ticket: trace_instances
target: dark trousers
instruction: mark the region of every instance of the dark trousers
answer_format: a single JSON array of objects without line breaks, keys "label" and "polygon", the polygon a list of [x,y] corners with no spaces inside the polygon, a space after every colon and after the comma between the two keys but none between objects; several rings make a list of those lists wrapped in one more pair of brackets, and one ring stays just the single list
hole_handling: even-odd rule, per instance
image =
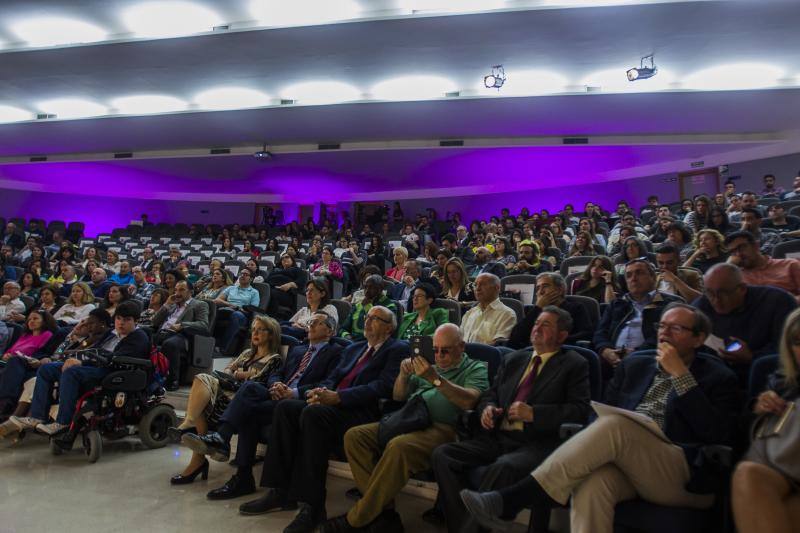
[{"label": "dark trousers", "polygon": [[248,381],[243,384],[221,416],[220,422],[230,425],[239,434],[235,459],[235,464],[241,469],[252,468],[263,427],[271,424],[273,412],[277,403],[271,399],[268,388],[260,383]]},{"label": "dark trousers", "polygon": [[0,399],[16,402],[22,393],[24,384],[28,379],[36,376],[36,369],[28,368],[26,361],[23,357],[12,356],[7,362],[6,367],[0,375]]},{"label": "dark trousers", "polygon": [[[527,443],[502,433],[481,435],[474,439],[442,445],[435,449],[432,455],[432,465],[439,488],[438,502],[446,518],[448,532],[474,532],[479,530],[479,526],[467,511],[463,504],[459,494],[462,489],[469,488],[484,492],[511,485],[529,475],[549,454],[553,447]],[[472,470],[483,467],[478,476]]]},{"label": "dark trousers", "polygon": [[223,354],[233,356],[238,342],[238,335],[241,329],[248,325],[249,315],[241,311],[236,311],[229,308],[222,308],[217,311],[218,318],[228,318],[228,323],[221,335],[217,338],[220,349]]},{"label": "dark trousers", "polygon": [[155,338],[156,342],[160,347],[160,349],[169,362],[169,366],[168,383],[180,382],[181,374],[182,364],[187,363],[189,359],[188,346],[188,340],[182,335],[177,333],[159,332]]},{"label": "dark trousers", "polygon": [[367,409],[345,409],[334,406],[308,405],[303,400],[282,400],[275,407],[261,482],[262,486],[287,490],[290,499],[304,502],[319,510],[324,508],[326,496],[326,483],[328,460],[331,453],[342,448],[344,433],[351,427],[376,421],[377,413]]}]

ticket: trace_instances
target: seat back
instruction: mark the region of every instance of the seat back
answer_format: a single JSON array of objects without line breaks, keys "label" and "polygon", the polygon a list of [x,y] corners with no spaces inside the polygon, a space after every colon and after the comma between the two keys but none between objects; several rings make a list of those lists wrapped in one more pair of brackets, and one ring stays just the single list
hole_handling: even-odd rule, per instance
[{"label": "seat back", "polygon": [[269,304],[271,293],[271,289],[269,285],[265,283],[254,282],[252,285],[259,293],[260,298],[258,308],[266,313]]},{"label": "seat back", "polygon": [[800,239],[795,239],[793,240],[784,241],[775,245],[772,251],[772,258],[800,258]]},{"label": "seat back", "polygon": [[769,376],[777,370],[779,365],[779,356],[777,354],[758,357],[751,364],[748,382],[748,398],[753,399],[768,388]]},{"label": "seat back", "polygon": [[525,315],[524,306],[522,302],[516,299],[512,298],[500,298],[500,302],[512,309],[515,313],[518,321],[523,320]]},{"label": "seat back", "polygon": [[492,383],[502,360],[503,356],[496,347],[479,343],[466,343],[465,350],[466,354],[470,357],[485,362],[487,365],[488,380],[490,384]]},{"label": "seat back", "polygon": [[338,317],[338,321],[337,326],[345,321],[352,311],[352,305],[348,302],[344,300],[338,299],[332,299],[329,303],[336,308]]},{"label": "seat back", "polygon": [[594,299],[586,296],[576,295],[565,295],[565,300],[578,303],[585,308],[591,320],[592,331],[596,330],[601,317],[600,308],[600,304]]},{"label": "seat back", "polygon": [[574,351],[584,357],[589,365],[590,392],[592,400],[599,401],[602,399],[602,377],[600,359],[596,352],[587,348],[571,345],[563,345],[562,349],[566,351],[570,350]]},{"label": "seat back", "polygon": [[501,291],[517,291],[521,293],[521,300],[524,305],[530,305],[534,303],[535,296],[536,276],[527,274],[516,274],[514,275],[509,275],[501,278]]},{"label": "seat back", "polygon": [[461,323],[461,307],[457,301],[444,298],[436,298],[432,304],[431,308],[443,308],[448,310],[448,321],[459,326]]},{"label": "seat back", "polygon": [[570,274],[574,272],[583,272],[587,266],[591,263],[595,256],[577,256],[575,257],[568,257],[563,260],[560,267],[560,272],[562,276],[566,278]]}]

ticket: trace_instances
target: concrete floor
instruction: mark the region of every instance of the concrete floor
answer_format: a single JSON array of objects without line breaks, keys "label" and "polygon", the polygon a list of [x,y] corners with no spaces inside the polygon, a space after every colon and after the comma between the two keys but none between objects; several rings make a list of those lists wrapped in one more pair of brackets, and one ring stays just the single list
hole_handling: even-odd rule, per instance
[{"label": "concrete floor", "polygon": [[[274,513],[255,517],[239,516],[238,505],[255,497],[249,496],[223,502],[211,502],[205,499],[206,492],[223,484],[234,471],[228,464],[212,462],[209,480],[178,487],[169,485],[170,476],[180,471],[188,460],[187,450],[176,446],[147,451],[136,439],[105,443],[103,455],[96,464],[87,464],[78,442],[74,451],[59,457],[50,454],[47,439],[32,434],[16,445],[0,440],[0,533],[33,533],[56,531],[60,533],[115,532],[246,532],[256,531],[279,532],[292,520],[293,512]],[[407,531],[424,532],[437,530],[419,518],[432,503],[430,499],[401,493],[397,505]],[[329,475],[327,511],[331,517],[346,512],[352,502],[344,497],[344,491],[355,485],[351,480]],[[256,477],[260,476],[260,464],[256,469]],[[517,526],[514,531],[525,531],[523,527]]]}]

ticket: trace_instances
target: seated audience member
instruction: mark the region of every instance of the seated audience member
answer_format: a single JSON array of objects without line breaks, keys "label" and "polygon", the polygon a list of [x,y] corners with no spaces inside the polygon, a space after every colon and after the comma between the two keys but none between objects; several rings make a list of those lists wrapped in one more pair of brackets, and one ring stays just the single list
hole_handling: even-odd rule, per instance
[{"label": "seated audience member", "polygon": [[345,319],[341,326],[339,333],[341,337],[350,339],[354,341],[362,341],[364,338],[366,319],[370,310],[374,306],[380,306],[388,308],[393,312],[397,309],[396,305],[383,291],[384,282],[382,277],[378,275],[371,275],[364,280],[364,296],[362,301],[354,306],[350,314]]},{"label": "seated audience member", "polygon": [[552,267],[550,263],[542,258],[541,249],[537,243],[527,239],[522,241],[517,245],[518,255],[518,259],[516,263],[507,269],[507,274],[521,274],[538,275],[539,273],[551,271]]},{"label": "seated audience member", "polygon": [[686,261],[693,251],[692,238],[692,233],[683,222],[672,222],[667,228],[667,239],[663,242],[671,244],[678,249],[681,263],[687,262]]},{"label": "seated audience member", "polygon": [[432,309],[431,306],[436,297],[436,290],[429,283],[422,283],[415,286],[412,298],[413,303],[412,310],[404,314],[398,329],[397,339],[407,340],[411,337],[419,335],[428,336],[432,335],[439,326],[448,322],[449,313],[447,309],[441,308]]},{"label": "seated audience member", "polygon": [[587,256],[593,256],[597,255],[590,232],[580,231],[577,234],[573,244],[569,250],[567,255],[568,257]]},{"label": "seated audience member", "polygon": [[267,276],[267,274],[259,268],[259,266],[255,259],[251,259],[253,258],[247,260],[244,267],[251,271],[253,283],[264,283]]},{"label": "seated audience member", "polygon": [[793,258],[776,259],[765,255],[761,252],[754,236],[747,231],[741,231],[730,234],[726,238],[725,244],[730,252],[729,262],[739,266],[741,270],[743,280],[748,285],[766,285],[781,288],[800,298],[800,260]]},{"label": "seated audience member", "polygon": [[762,227],[776,230],[781,234],[785,236],[796,237],[800,228],[800,218],[795,216],[787,215],[784,206],[779,203],[769,205],[767,210],[769,219],[763,222]]},{"label": "seated audience member", "polygon": [[360,271],[367,263],[368,259],[368,255],[366,251],[360,250],[359,243],[356,239],[349,239],[347,247],[341,256],[341,260],[349,262],[356,268],[356,271]]},{"label": "seated audience member", "polygon": [[342,351],[341,361],[332,374],[317,387],[307,392],[306,399],[284,399],[275,406],[270,432],[269,445],[264,463],[261,485],[271,488],[265,496],[257,500],[243,504],[239,510],[245,514],[256,514],[294,507],[294,502],[301,502],[300,511],[284,531],[296,533],[313,532],[326,518],[325,506],[326,494],[325,486],[329,455],[339,446],[346,431],[352,427],[377,421],[379,417],[378,402],[381,398],[389,398],[402,360],[409,355],[405,344],[391,338],[397,325],[394,313],[387,308],[376,306],[369,311],[365,324],[365,341],[352,344]]},{"label": "seated audience member", "polygon": [[[94,366],[92,361],[84,361],[74,358],[70,358],[63,362],[46,363],[37,370],[36,381],[29,417],[12,417],[8,420],[19,429],[34,429],[51,436],[67,429],[73,418],[77,401],[81,391],[100,383],[105,376],[111,372],[111,368]],[[150,344],[147,334],[135,326],[139,315],[139,306],[133,302],[125,302],[118,307],[114,320],[115,328],[96,346],[112,358],[121,356],[148,359]],[[52,398],[54,382],[59,382],[58,414],[55,423],[46,423]]]},{"label": "seated audience member", "polygon": [[24,272],[19,282],[21,289],[20,294],[28,296],[32,298],[36,302],[39,296],[39,291],[43,284],[40,278],[31,272]]},{"label": "seated audience member", "polygon": [[729,221],[732,224],[739,225],[741,221],[742,205],[742,199],[741,195],[734,194],[728,197],[729,201],[729,205],[726,211]]},{"label": "seated audience member", "polygon": [[567,504],[571,496],[570,529],[573,533],[611,533],[614,529],[614,513],[617,503],[638,497],[661,506],[708,508],[713,502],[713,494],[694,493],[686,489],[701,478],[696,459],[703,444],[731,444],[740,402],[736,378],[717,358],[698,352],[710,331],[709,319],[701,312],[685,304],[674,303],[666,308],[658,327],[658,352],[656,357],[634,357],[622,360],[605,394],[605,403],[648,416],[654,420],[669,439],[665,441],[643,425],[628,417],[615,414],[602,415],[585,429],[561,445],[541,464],[516,484],[483,494],[463,490],[462,498],[471,514],[484,526],[503,527],[528,504],[536,508]]},{"label": "seated audience member", "polygon": [[118,306],[123,302],[130,299],[129,293],[122,286],[112,283],[109,287],[105,297],[100,303],[99,307],[105,310],[113,317]]},{"label": "seated audience member", "polygon": [[632,231],[630,236],[642,238],[646,238],[647,234],[646,229],[639,225],[633,213],[627,213],[620,218],[618,222],[610,231],[606,250],[612,250],[615,246],[622,238],[623,229],[628,229]]},{"label": "seated audience member", "polygon": [[787,192],[782,195],[782,200],[797,199],[800,194],[800,171],[798,171],[796,176],[793,179],[793,187],[791,191]]},{"label": "seated audience member", "polygon": [[175,270],[170,270],[164,273],[162,283],[163,288],[167,289],[170,295],[174,293],[175,285],[176,287],[177,282],[186,280],[185,276],[180,270],[174,269]]},{"label": "seated audience member", "polygon": [[153,292],[156,288],[155,284],[148,283],[145,278],[145,273],[142,267],[137,265],[130,270],[134,281],[128,285],[128,291],[131,296],[143,303],[148,303]]},{"label": "seated audience member", "polygon": [[505,356],[490,389],[481,395],[475,412],[480,413],[480,428],[474,437],[460,442],[442,445],[434,450],[431,460],[439,491],[439,499],[449,531],[477,531],[477,524],[471,520],[458,495],[470,471],[479,467],[486,467],[480,482],[480,490],[497,489],[517,482],[543,461],[560,444],[559,429],[562,423],[585,423],[589,413],[590,386],[588,365],[583,357],[572,351],[563,350],[562,345],[569,334],[572,320],[567,312],[554,306],[545,306],[531,332],[532,349],[519,350]]},{"label": "seated audience member", "polygon": [[664,216],[660,216],[651,228],[650,235],[650,241],[655,244],[661,243],[667,239],[667,232],[670,225],[675,222],[675,218],[669,215]]},{"label": "seated audience member", "polygon": [[122,261],[118,264],[120,264],[119,272],[115,273],[109,279],[109,281],[125,286],[126,285],[135,285],[135,280],[133,275],[131,271],[130,263],[127,261]]},{"label": "seated audience member", "polygon": [[[728,362],[740,378],[741,382],[745,384],[752,359],[765,355],[777,353],[782,324],[786,318],[797,306],[796,300],[788,293],[781,289],[764,286],[751,286],[746,284],[740,268],[732,264],[724,263],[711,267],[704,277],[704,295],[692,304],[703,311],[711,320],[713,337],[716,337],[716,342],[708,344],[720,353],[721,357]],[[741,346],[729,352],[720,345],[729,346],[734,340]]]},{"label": "seated audience member", "polygon": [[[454,258],[460,259],[463,264],[471,264],[474,260],[474,252],[468,244],[451,233],[447,233],[442,238],[442,248],[449,250],[453,255]],[[466,240],[466,228],[464,228],[464,237]]]},{"label": "seated audience member", "polygon": [[359,288],[352,293],[344,297],[343,300],[350,302],[353,306],[363,301],[364,293],[364,282],[370,275],[381,275],[381,270],[376,266],[371,264],[367,264],[358,272]]},{"label": "seated audience member", "polygon": [[111,271],[115,274],[120,272],[120,266],[119,253],[113,250],[108,250],[106,253],[106,263],[102,265],[102,268]]},{"label": "seated audience member", "polygon": [[74,267],[68,264],[62,262],[60,266],[60,275],[55,278],[50,277],[49,283],[53,283],[59,285],[60,295],[64,297],[68,297],[74,284],[78,281]]},{"label": "seated audience member", "polygon": [[153,291],[150,297],[147,308],[143,310],[137,323],[138,326],[142,327],[144,326],[151,327],[153,318],[158,311],[164,306],[169,297],[169,295],[166,289],[158,288]]},{"label": "seated audience member", "polygon": [[[257,315],[253,320],[250,330],[251,346],[230,362],[223,371],[241,386],[245,381],[259,381],[264,383],[272,372],[277,371],[284,364],[280,352],[280,326],[274,319],[263,315]],[[220,379],[214,375],[203,373],[195,376],[190,391],[184,421],[176,428],[169,428],[173,439],[177,441],[187,434],[204,435],[210,427],[216,427],[219,417],[228,405],[236,392],[228,385],[221,384]],[[195,452],[182,473],[172,477],[170,481],[173,485],[192,483],[198,474],[202,474],[203,478],[207,478],[209,466],[208,460],[200,453]]]},{"label": "seated audience member", "polygon": [[333,279],[339,280],[343,279],[344,274],[343,273],[341,262],[334,257],[333,251],[330,246],[323,246],[320,256],[320,261],[315,264],[310,270],[312,275],[329,276]]},{"label": "seated audience member", "polygon": [[433,337],[436,364],[432,365],[422,356],[406,358],[401,364],[392,395],[395,401],[411,401],[417,397],[426,405],[430,420],[428,427],[394,436],[383,448],[379,440],[379,422],[352,427],[344,436],[345,450],[357,486],[362,494],[360,500],[345,514],[327,521],[320,529],[321,533],[357,532],[369,527],[387,527],[391,530],[402,530],[402,522],[398,513],[391,508],[392,502],[413,474],[430,469],[430,455],[440,444],[456,441],[455,426],[460,413],[475,406],[481,393],[490,387],[485,363],[472,359],[464,351],[465,345],[457,325],[445,324],[437,328]]},{"label": "seated audience member", "polygon": [[20,285],[14,281],[7,281],[3,286],[3,294],[0,298],[0,320],[7,321],[21,321],[24,317],[26,307],[20,298],[21,290]]},{"label": "seated audience member", "polygon": [[724,234],[714,229],[704,229],[697,233],[694,239],[694,251],[686,260],[683,264],[684,267],[689,267],[699,269],[704,275],[711,266],[727,261],[728,256],[727,250],[725,246],[725,238]]},{"label": "seated audience member", "polygon": [[108,281],[106,271],[102,268],[97,267],[93,269],[90,275],[90,280],[87,284],[90,288],[95,298],[100,299],[105,298],[109,288],[112,284],[112,282]]},{"label": "seated audience member", "polygon": [[595,349],[606,363],[605,370],[606,376],[610,375],[610,367],[616,367],[626,355],[639,349],[655,348],[657,341],[656,331],[654,325],[659,319],[665,307],[670,303],[678,301],[678,297],[656,290],[656,273],[652,264],[645,260],[634,260],[625,265],[625,279],[628,289],[628,293],[610,302],[603,314],[593,339]]},{"label": "seated audience member", "polygon": [[179,249],[175,248],[171,248],[169,254],[168,259],[164,261],[164,266],[167,271],[173,270],[177,270],[179,265],[182,260],[182,255]]},{"label": "seated audience member", "polygon": [[[800,477],[795,469],[793,473],[775,463],[766,450],[771,438],[760,438],[756,435],[742,463],[737,465],[732,482],[732,506],[737,530],[741,533],[786,532],[795,531],[800,520]],[[793,401],[796,406],[799,391],[800,369],[800,311],[795,310],[787,317],[780,343],[780,370],[768,389],[759,395],[753,406],[754,414],[763,418],[760,424],[775,423],[777,417],[786,413]],[[789,416],[798,417],[796,411]],[[781,437],[788,441],[788,437]]]},{"label": "seated audience member", "polygon": [[146,273],[151,271],[152,267],[157,261],[155,257],[153,248],[150,246],[146,246],[142,252],[140,265],[143,271]]},{"label": "seated audience member", "polygon": [[735,230],[736,229],[730,220],[727,211],[721,207],[717,206],[711,208],[710,217],[710,221],[706,229],[713,229],[724,235]]},{"label": "seated audience member", "polygon": [[770,174],[766,174],[763,178],[764,186],[760,193],[760,196],[765,197],[763,196],[779,197],[785,193],[784,187],[776,186],[776,179],[774,175]]},{"label": "seated audience member", "polygon": [[600,303],[607,303],[613,301],[621,291],[617,283],[617,278],[614,273],[614,267],[610,259],[606,256],[596,256],[586,268],[582,274],[573,280],[570,290],[570,294],[590,297],[596,300]]},{"label": "seated audience member", "polygon": [[415,289],[423,283],[431,285],[436,293],[441,292],[441,287],[435,278],[427,277],[423,277],[420,265],[416,260],[408,260],[405,264],[405,274],[403,278],[400,282],[389,288],[387,295],[392,299],[396,301],[407,311],[411,310],[413,304],[412,299]]},{"label": "seated audience member", "polygon": [[[496,237],[494,242],[495,250],[493,256],[497,262],[502,264],[507,268],[517,262],[517,256],[513,252],[513,250],[508,239],[503,237]],[[563,239],[559,239],[561,243],[567,244]]]},{"label": "seated audience member", "polygon": [[9,222],[6,226],[5,232],[2,240],[3,244],[9,246],[15,250],[21,248],[24,243],[24,233],[20,230],[18,231],[16,224]]},{"label": "seated audience member", "polygon": [[441,297],[461,302],[468,302],[475,301],[474,288],[474,283],[470,281],[463,262],[458,257],[454,257],[446,261],[444,272],[444,281]]},{"label": "seated audience member", "polygon": [[305,293],[307,304],[295,313],[289,320],[289,324],[282,327],[282,332],[301,340],[305,339],[308,333],[309,328],[309,324],[314,318],[318,311],[322,311],[333,318],[335,325],[339,322],[338,312],[335,306],[330,303],[330,298],[328,285],[323,278],[318,277],[310,280],[306,285]]},{"label": "seated audience member", "polygon": [[392,253],[395,266],[386,271],[386,277],[390,278],[396,281],[401,281],[405,275],[405,264],[409,257],[407,248],[401,246],[393,248]]},{"label": "seated audience member", "polygon": [[702,229],[705,229],[710,224],[710,214],[711,202],[710,198],[704,195],[696,196],[694,203],[694,209],[684,217],[683,222],[693,233],[696,233]]},{"label": "seated audience member", "polygon": [[211,271],[210,279],[204,284],[202,289],[196,294],[196,298],[204,300],[214,300],[220,295],[225,288],[231,285],[230,281],[225,271],[219,268],[217,268]]},{"label": "seated audience member", "polygon": [[39,292],[39,300],[34,309],[47,312],[53,316],[63,303],[59,301],[58,290],[50,285],[43,285]]},{"label": "seated audience member", "polygon": [[256,486],[252,470],[256,459],[256,452],[262,429],[271,423],[273,412],[278,402],[288,399],[305,399],[308,392],[315,388],[332,373],[339,363],[342,347],[330,341],[336,326],[331,317],[319,311],[311,322],[306,344],[296,346],[289,350],[285,363],[279,371],[271,372],[267,381],[251,381],[243,383],[219,418],[216,432],[209,432],[203,435],[198,431],[194,434],[190,431],[191,423],[184,422],[180,429],[188,434],[182,437],[182,443],[200,455],[209,455],[218,460],[226,460],[230,454],[230,443],[234,434],[238,434],[235,462],[238,471],[221,487],[210,491],[207,495],[208,499],[215,500],[230,499],[255,492]]},{"label": "seated audience member", "polygon": [[648,251],[643,241],[637,237],[628,237],[623,241],[620,254],[613,259],[616,266],[615,271],[619,276],[624,276],[624,265],[636,259],[648,257]]},{"label": "seated audience member", "polygon": [[604,235],[597,232],[597,221],[600,217],[596,218],[587,216],[580,219],[576,233],[570,244],[571,249],[574,245],[580,232],[587,232],[589,236],[588,241],[591,248],[596,243],[604,249],[607,249],[608,244]]},{"label": "seated audience member", "polygon": [[175,287],[175,291],[153,317],[151,322],[151,326],[154,333],[153,342],[160,347],[165,356],[169,361],[169,371],[166,388],[170,390],[178,390],[182,372],[183,364],[189,360],[189,337],[196,334],[209,334],[209,311],[206,302],[192,298],[192,292],[188,281],[179,281]]},{"label": "seated audience member", "polygon": [[[265,281],[271,287],[271,309],[274,311],[279,306],[287,308],[294,309],[296,299],[296,295],[300,288],[303,271],[296,265],[295,258],[287,253],[281,255],[279,263],[273,271],[269,273]],[[276,303],[273,307],[272,302]]]},{"label": "seated audience member", "polygon": [[53,316],[61,325],[73,326],[83,319],[86,318],[95,307],[94,303],[95,299],[88,285],[83,282],[78,282],[73,286],[68,299],[66,303],[58,309]]},{"label": "seated audience member", "polygon": [[656,261],[659,271],[656,280],[656,288],[662,292],[680,296],[687,302],[691,302],[702,295],[702,278],[700,273],[692,269],[680,269],[679,250],[671,244],[667,243],[660,246],[656,251]]},{"label": "seated audience member", "polygon": [[535,293],[536,297],[535,305],[526,314],[523,320],[517,323],[513,328],[510,335],[508,346],[519,349],[529,346],[532,329],[543,309],[548,306],[559,307],[571,315],[573,323],[570,333],[565,342],[570,345],[580,340],[591,340],[593,331],[590,317],[585,307],[579,303],[565,299],[565,293],[566,289],[563,277],[558,273],[542,273],[537,276]]},{"label": "seated audience member", "polygon": [[239,274],[237,284],[228,287],[213,301],[217,306],[217,314],[228,319],[228,323],[226,328],[219,340],[220,351],[228,356],[236,348],[237,336],[241,328],[245,326],[248,322],[249,311],[245,308],[251,306],[257,307],[260,302],[259,292],[251,286],[251,272],[246,269],[242,269]]},{"label": "seated audience member", "polygon": [[511,331],[517,320],[516,313],[500,301],[499,296],[501,286],[500,279],[493,274],[480,274],[475,282],[475,296],[478,303],[465,313],[460,326],[465,342],[476,342],[490,345],[494,345],[509,338]]},{"label": "seated audience member", "polygon": [[12,346],[6,350],[2,357],[3,360],[8,362],[12,357],[18,357],[29,359],[44,347],[50,339],[58,326],[56,322],[50,314],[43,311],[33,310],[26,318],[22,334]]},{"label": "seated audience member", "polygon": [[146,271],[145,280],[149,283],[158,284],[160,285],[162,283],[166,270],[162,262],[157,261],[152,264],[151,269]]},{"label": "seated audience member", "polygon": [[502,263],[491,260],[492,258],[492,254],[486,246],[480,246],[475,251],[474,264],[467,269],[469,277],[473,279],[483,273],[490,273],[500,277],[506,276],[506,268]]},{"label": "seated audience member", "polygon": [[741,231],[745,231],[751,233],[758,243],[762,252],[766,255],[771,255],[774,247],[782,241],[780,233],[771,231],[762,233],[761,228],[763,217],[759,209],[755,207],[749,207],[742,210],[741,221]]}]

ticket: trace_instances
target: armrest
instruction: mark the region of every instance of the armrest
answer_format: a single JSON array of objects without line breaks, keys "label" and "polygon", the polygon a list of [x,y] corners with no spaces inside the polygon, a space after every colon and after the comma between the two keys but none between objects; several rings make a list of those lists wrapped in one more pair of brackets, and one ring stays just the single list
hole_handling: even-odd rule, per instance
[{"label": "armrest", "polygon": [[574,344],[579,347],[584,348],[591,350],[593,349],[593,345],[591,341],[585,340],[576,340]]},{"label": "armrest", "polygon": [[733,463],[733,450],[730,446],[720,445],[706,445],[701,447],[700,451],[706,461],[710,464],[724,470],[727,470],[731,468]]},{"label": "armrest", "polygon": [[572,437],[586,427],[582,424],[572,423],[562,423],[559,429],[559,436],[562,441],[565,441]]},{"label": "armrest", "polygon": [[116,356],[112,360],[113,365],[118,366],[130,366],[144,369],[148,370],[153,368],[152,362],[148,359],[137,358],[131,357],[121,356]]}]

